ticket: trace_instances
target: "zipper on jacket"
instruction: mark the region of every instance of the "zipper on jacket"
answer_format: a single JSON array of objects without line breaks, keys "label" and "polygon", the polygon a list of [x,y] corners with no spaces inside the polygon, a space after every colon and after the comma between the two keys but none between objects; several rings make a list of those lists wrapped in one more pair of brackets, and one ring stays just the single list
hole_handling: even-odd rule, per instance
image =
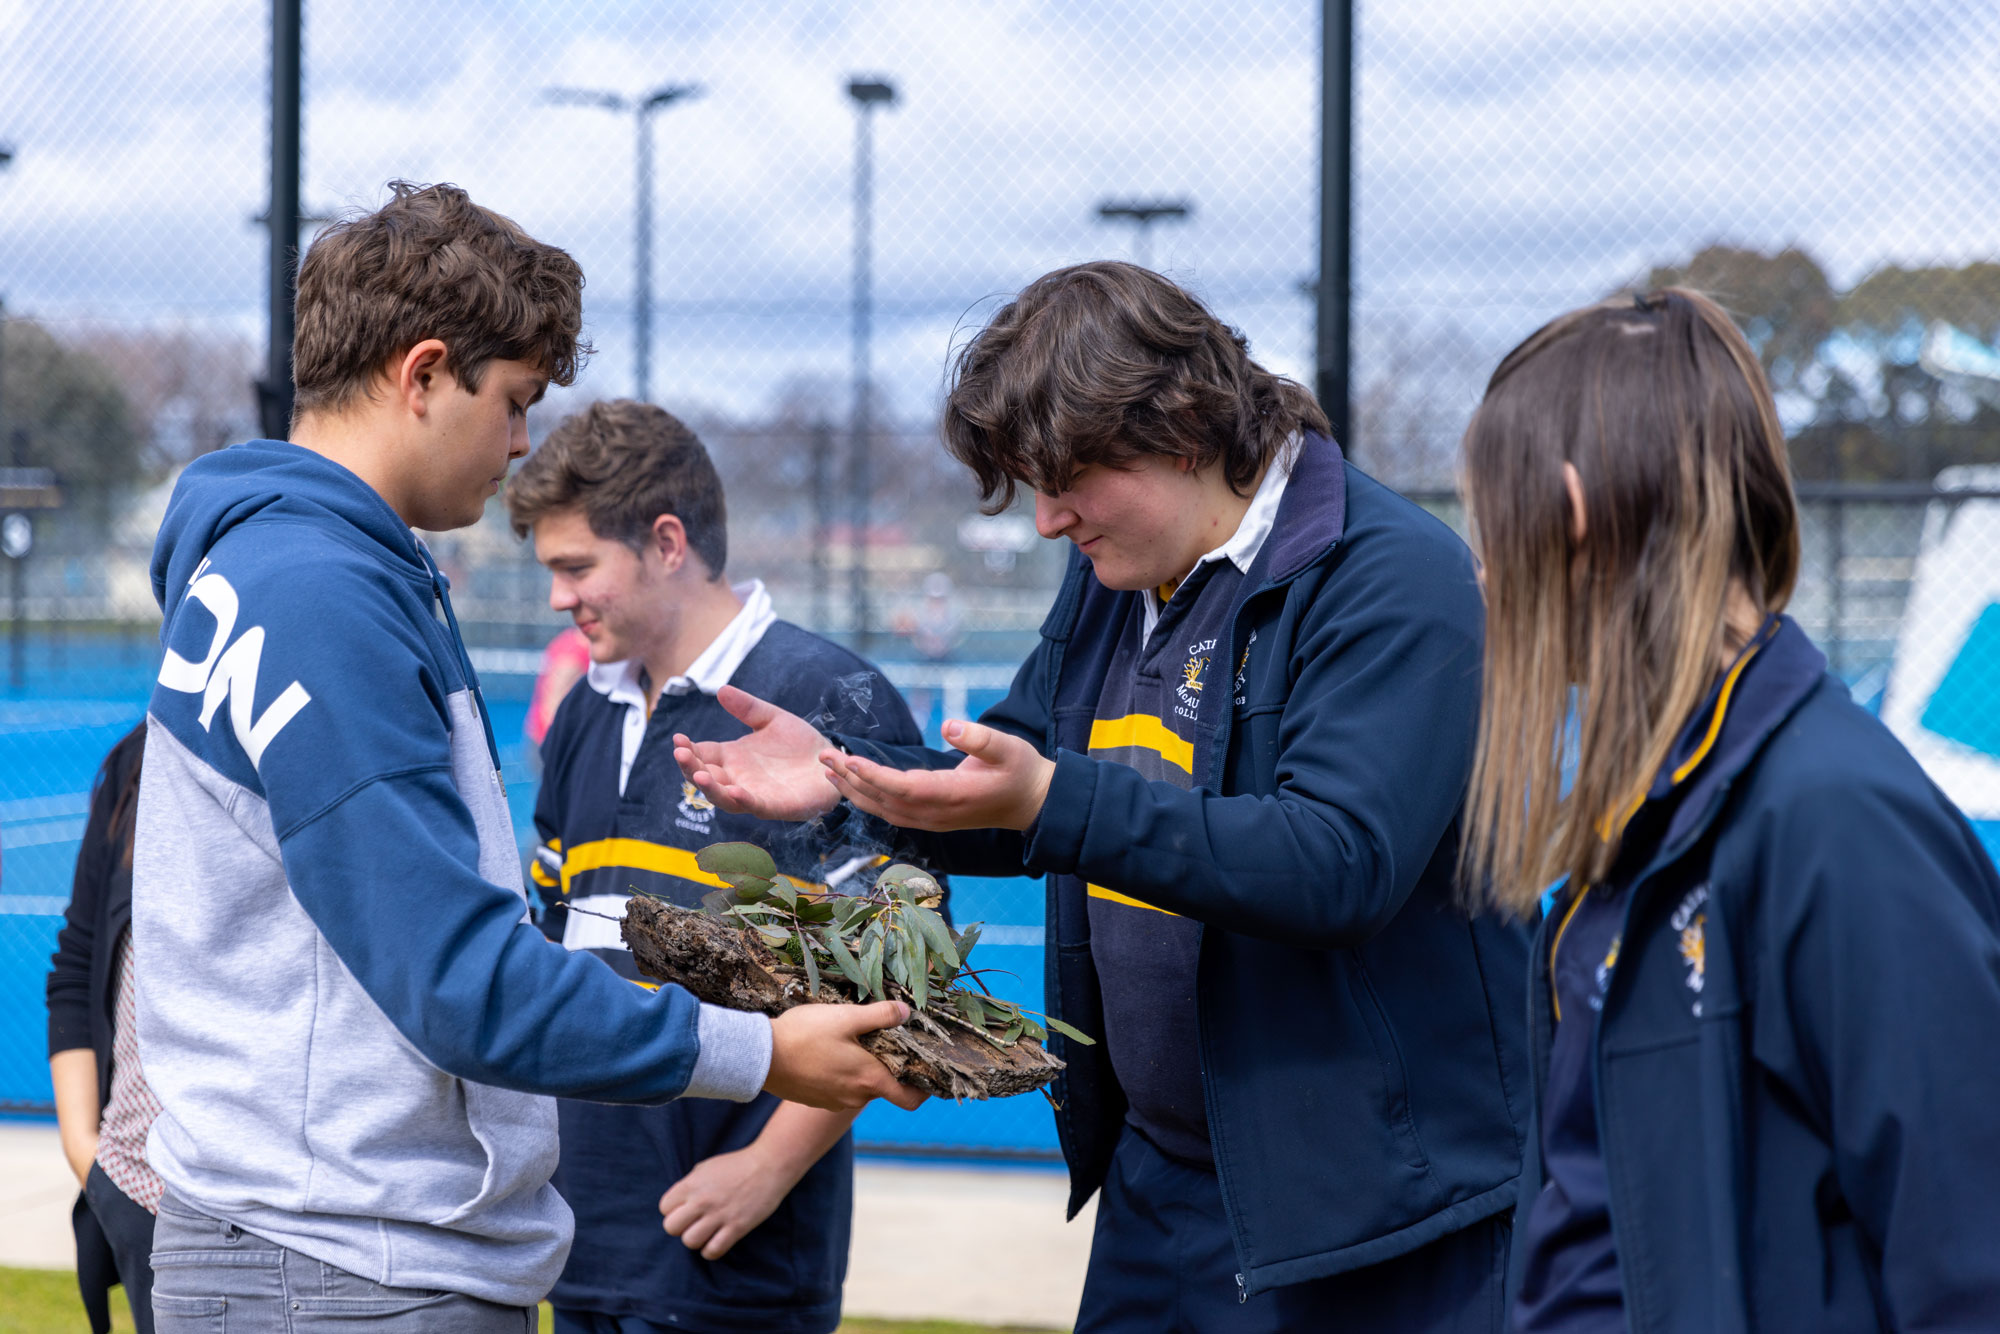
[{"label": "zipper on jacket", "polygon": [[467,688],[471,694],[484,731],[496,783],[504,798],[505,790],[501,759],[490,717],[473,667],[441,572],[425,546],[420,540],[416,547],[430,577],[436,606],[441,609]]},{"label": "zipper on jacket", "polygon": [[1237,1288],[1239,1305],[1247,1303],[1247,1288],[1243,1274],[1239,1272],[1234,1276]]}]

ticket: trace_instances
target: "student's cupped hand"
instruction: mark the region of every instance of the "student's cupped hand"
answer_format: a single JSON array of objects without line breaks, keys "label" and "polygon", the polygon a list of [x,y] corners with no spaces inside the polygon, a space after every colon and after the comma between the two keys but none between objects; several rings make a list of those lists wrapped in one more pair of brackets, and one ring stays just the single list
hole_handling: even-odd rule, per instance
[{"label": "student's cupped hand", "polygon": [[828,746],[827,738],[804,719],[733,686],[723,686],[717,698],[726,710],[750,729],[746,736],[730,741],[696,741],[681,733],[674,736],[675,761],[695,787],[723,810],[776,820],[803,821],[828,812],[840,799],[817,759]]},{"label": "student's cupped hand", "polygon": [[950,770],[898,770],[861,757],[824,749],[818,758],[835,790],[857,807],[902,828],[935,832],[992,828],[1026,830],[1039,818],[1056,766],[1025,740],[977,723],[953,720],[944,724],[944,739],[966,756]]}]

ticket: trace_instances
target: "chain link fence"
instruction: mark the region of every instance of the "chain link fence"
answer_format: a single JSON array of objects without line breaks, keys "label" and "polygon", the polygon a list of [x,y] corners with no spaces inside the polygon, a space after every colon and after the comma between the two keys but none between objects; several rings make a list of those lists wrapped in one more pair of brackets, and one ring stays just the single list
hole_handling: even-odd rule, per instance
[{"label": "chain link fence", "polygon": [[[797,0],[430,7],[421,40],[380,0],[308,4],[304,24],[304,211],[318,220],[379,202],[388,179],[453,180],[583,263],[594,362],[530,416],[535,437],[582,402],[643,392],[695,425],[715,455],[731,500],[731,573],[766,580],[782,615],[856,644],[883,663],[931,724],[991,700],[1033,638],[1063,560],[1020,513],[980,519],[967,478],[938,449],[933,420],[952,347],[1037,273],[1088,257],[1138,258],[1198,290],[1274,368],[1311,382],[1318,212],[1320,7],[1306,0],[1138,0],[1084,7],[1036,3],[814,5]],[[1976,820],[2000,815],[2000,303],[2000,178],[1991,169],[2000,11],[1966,4],[1783,0],[1757,5],[1377,1],[1357,8],[1352,452],[1364,466],[1454,518],[1453,456],[1485,377],[1504,350],[1558,311],[1637,284],[1685,280],[1719,294],[1749,330],[1777,387],[1806,506],[1807,567],[1794,609],[1862,700],[1879,709]],[[0,351],[0,510],[22,517],[0,540],[9,635],[0,655],[0,1065],[0,1105],[45,1105],[40,993],[95,763],[143,710],[157,653],[147,553],[176,469],[197,454],[255,434],[264,333],[270,9],[260,1],[0,3]],[[522,724],[540,650],[559,627],[541,574],[495,514],[437,542],[496,715],[519,830],[534,786]],[[1034,1099],[866,1114],[863,1141],[924,1151],[1052,1154],[1050,1118]],[[1029,881],[969,881],[956,904],[1036,1004],[1042,891]]]}]

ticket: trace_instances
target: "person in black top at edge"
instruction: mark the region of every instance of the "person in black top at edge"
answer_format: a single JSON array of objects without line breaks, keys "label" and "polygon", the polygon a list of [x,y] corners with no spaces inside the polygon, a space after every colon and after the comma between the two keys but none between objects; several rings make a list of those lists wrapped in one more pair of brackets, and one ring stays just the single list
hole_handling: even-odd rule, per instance
[{"label": "person in black top at edge", "polygon": [[[1522,1334],[2000,1329],[2000,880],[1972,828],[1883,726],[1856,704],[1786,608],[1800,565],[1798,521],[1777,413],[1755,352],[1718,305],[1673,288],[1569,313],[1538,331],[1500,363],[1466,437],[1464,479],[1489,605],[1483,709],[1466,853],[1501,905],[1528,914],[1550,880],[1563,876],[1532,952],[1531,1029],[1537,1122],[1524,1173],[1511,1278],[1513,1327]],[[1563,793],[1563,755],[1574,740],[1574,775]]]},{"label": "person in black top at edge", "polygon": [[79,1289],[94,1334],[111,1329],[109,1288],[123,1284],[136,1329],[150,1334],[154,1218],[164,1186],[145,1160],[146,1137],[159,1108],[140,1066],[136,1028],[135,966],[130,928],[133,840],[146,728],[141,722],[107,754],[94,784],[74,874],[73,891],[46,983],[51,1077],[62,1147],[83,1188],[72,1211]]},{"label": "person in black top at edge", "polygon": [[722,702],[756,729],[737,743],[676,742],[683,769],[720,804],[799,818],[848,802],[899,827],[925,857],[956,873],[1049,875],[1049,1010],[1102,1044],[1053,1043],[1068,1064],[1053,1089],[1074,1208],[1101,1191],[1078,1331],[1490,1331],[1499,1328],[1506,1242],[1527,1108],[1521,1011],[1526,940],[1515,925],[1459,911],[1453,884],[1478,693],[1480,607],[1470,552],[1448,528],[1346,462],[1311,394],[1252,362],[1243,340],[1179,286],[1133,265],[1100,261],[1050,273],[1029,286],[963,349],[944,412],[943,437],[997,507],[1028,486],[1041,534],[1074,545],[1066,581],[1008,697],[976,723],[947,722],[948,753],[821,733],[768,704],[725,691]]},{"label": "person in black top at edge", "polygon": [[[784,873],[825,883],[867,873],[880,859],[802,828],[719,812],[675,767],[671,739],[676,732],[726,739],[745,730],[714,698],[727,682],[885,741],[910,744],[921,736],[903,700],[870,664],[774,615],[762,582],[726,583],[726,522],[722,485],[700,440],[678,420],[651,404],[601,401],[557,425],[506,488],[511,520],[552,574],[551,607],[570,616],[591,647],[590,671],[562,701],[543,741],[533,880],[548,903],[543,928],[571,949],[589,949],[640,983],[617,924],[628,895],[638,891],[690,906],[722,882],[697,868],[694,852],[712,843],[743,840],[766,847]],[[553,1182],[576,1214],[576,1242],[551,1298],[557,1330],[607,1334],[746,1330],[825,1334],[838,1324],[850,1229],[853,1115],[816,1110],[763,1095],[749,1104],[689,1100],[651,1108],[560,1101],[561,1158]]]}]

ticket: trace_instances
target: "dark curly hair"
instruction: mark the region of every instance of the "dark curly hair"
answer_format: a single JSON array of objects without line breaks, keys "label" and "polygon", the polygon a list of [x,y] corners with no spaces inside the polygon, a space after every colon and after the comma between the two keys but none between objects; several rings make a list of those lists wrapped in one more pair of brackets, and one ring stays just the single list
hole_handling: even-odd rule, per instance
[{"label": "dark curly hair", "polygon": [[390,361],[419,342],[436,337],[446,345],[448,369],[467,391],[476,393],[486,365],[496,359],[524,361],[541,369],[554,384],[570,385],[591,348],[580,339],[583,275],[569,253],[532,238],[512,221],[473,202],[461,187],[393,181],[390,200],[372,213],[346,219],[326,229],[307,251],[299,272],[294,349],[295,414],[338,410],[365,391]]},{"label": "dark curly hair", "polygon": [[1030,284],[957,354],[941,427],[947,450],[974,472],[988,513],[1012,504],[1018,484],[1048,495],[1066,490],[1079,470],[1092,464],[1125,465],[1145,454],[1189,458],[1199,467],[1218,464],[1235,493],[1247,494],[1286,440],[1299,430],[1330,431],[1324,412],[1306,388],[1253,362],[1242,334],[1222,323],[1192,294],[1153,271],[1120,261],[1099,261],[1056,270]]}]

